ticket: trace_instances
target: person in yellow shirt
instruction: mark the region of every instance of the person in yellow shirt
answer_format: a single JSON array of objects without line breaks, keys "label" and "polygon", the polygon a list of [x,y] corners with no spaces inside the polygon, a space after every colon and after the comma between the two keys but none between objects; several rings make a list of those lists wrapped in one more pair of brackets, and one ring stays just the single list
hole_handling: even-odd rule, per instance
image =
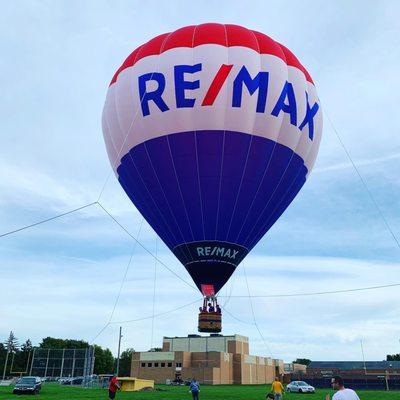
[{"label": "person in yellow shirt", "polygon": [[278,377],[275,377],[275,379],[271,387],[271,392],[272,392],[274,396],[274,400],[281,400],[283,392],[284,392],[284,388]]}]

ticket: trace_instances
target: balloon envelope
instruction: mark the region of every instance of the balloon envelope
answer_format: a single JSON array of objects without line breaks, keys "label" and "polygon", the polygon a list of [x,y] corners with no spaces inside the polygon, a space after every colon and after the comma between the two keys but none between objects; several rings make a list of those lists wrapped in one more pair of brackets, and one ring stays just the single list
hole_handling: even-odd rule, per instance
[{"label": "balloon envelope", "polygon": [[225,283],[238,265],[287,208],[304,184],[314,164],[322,134],[322,115],[316,91],[310,75],[290,51],[264,34],[235,25],[203,24],[183,28],[156,37],[133,51],[114,75],[109,87],[103,113],[103,131],[110,162],[122,187],[140,212],[189,272],[199,289],[202,284],[213,285],[217,293]]}]

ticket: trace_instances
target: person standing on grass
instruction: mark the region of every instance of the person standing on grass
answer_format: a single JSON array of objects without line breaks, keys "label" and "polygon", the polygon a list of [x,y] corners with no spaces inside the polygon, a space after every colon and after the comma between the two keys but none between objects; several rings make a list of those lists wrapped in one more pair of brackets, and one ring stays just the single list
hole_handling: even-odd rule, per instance
[{"label": "person standing on grass", "polygon": [[[333,395],[332,400],[360,400],[357,394],[354,390],[350,389],[344,387],[344,382],[342,377],[340,376],[336,376],[332,377],[331,382],[332,388],[337,392]],[[326,395],[326,400],[331,400],[331,398],[329,394]]]},{"label": "person standing on grass", "polygon": [[189,392],[192,394],[193,400],[199,400],[200,385],[198,381],[193,377],[190,383],[189,390],[190,388]]},{"label": "person standing on grass", "polygon": [[116,393],[120,388],[120,386],[117,378],[116,375],[113,375],[110,381],[109,386],[109,396],[108,394],[109,400],[111,400],[115,399]]},{"label": "person standing on grass", "polygon": [[274,400],[281,400],[283,392],[284,392],[284,388],[278,377],[275,377],[275,379],[271,387],[271,392],[272,392],[274,396]]}]

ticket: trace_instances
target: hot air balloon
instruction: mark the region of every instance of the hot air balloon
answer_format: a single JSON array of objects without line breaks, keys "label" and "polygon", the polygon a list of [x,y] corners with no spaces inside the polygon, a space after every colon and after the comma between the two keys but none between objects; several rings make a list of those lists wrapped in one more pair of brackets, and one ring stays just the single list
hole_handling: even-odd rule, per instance
[{"label": "hot air balloon", "polygon": [[[314,84],[310,75],[290,50],[264,34],[236,25],[208,23],[183,28],[153,38],[133,51],[113,76],[108,90],[102,117],[103,133],[110,162],[121,185],[138,210],[184,266],[205,298],[199,317],[199,331],[221,331],[221,312],[217,311],[216,296],[240,263],[283,213],[306,182],[316,159],[322,132],[322,113]],[[211,301],[211,312],[207,307]]]}]

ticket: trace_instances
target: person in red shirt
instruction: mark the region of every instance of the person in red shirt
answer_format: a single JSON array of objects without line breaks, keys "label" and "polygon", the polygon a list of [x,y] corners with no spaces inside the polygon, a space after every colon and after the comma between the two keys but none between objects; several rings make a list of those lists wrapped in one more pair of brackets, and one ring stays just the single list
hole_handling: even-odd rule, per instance
[{"label": "person in red shirt", "polygon": [[113,375],[113,376],[110,381],[109,386],[109,399],[111,400],[115,399],[116,393],[120,388],[116,375]]}]

